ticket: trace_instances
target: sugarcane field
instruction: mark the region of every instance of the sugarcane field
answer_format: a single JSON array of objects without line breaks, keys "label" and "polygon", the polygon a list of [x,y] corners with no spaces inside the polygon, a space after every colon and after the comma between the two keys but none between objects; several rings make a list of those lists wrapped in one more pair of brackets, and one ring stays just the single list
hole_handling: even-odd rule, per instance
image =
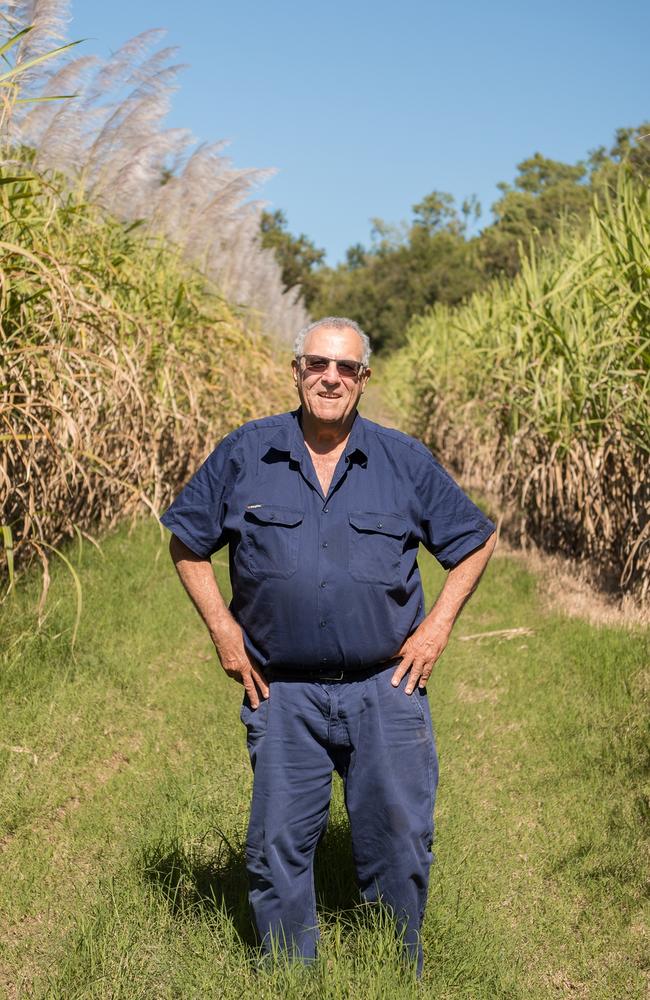
[{"label": "sugarcane field", "polygon": [[423,4],[244,5],[240,8],[39,0],[0,0],[0,765],[0,995],[8,1000],[340,1000],[646,1000],[650,986],[650,642],[650,116],[641,104],[650,13],[635,3],[585,23],[553,0],[546,11]]}]

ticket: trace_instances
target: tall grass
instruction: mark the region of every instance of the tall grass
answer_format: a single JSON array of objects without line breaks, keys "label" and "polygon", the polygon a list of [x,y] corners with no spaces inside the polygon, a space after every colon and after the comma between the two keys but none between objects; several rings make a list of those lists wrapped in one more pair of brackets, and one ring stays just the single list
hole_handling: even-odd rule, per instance
[{"label": "tall grass", "polygon": [[[61,94],[76,95],[66,102],[48,100],[16,106],[11,117],[11,147],[27,146],[33,150],[36,168],[60,170],[91,199],[125,222],[139,220],[147,232],[166,236],[215,283],[230,301],[247,306],[259,327],[289,342],[308,318],[297,290],[285,293],[280,269],[272,249],[262,249],[258,233],[262,204],[252,196],[274,170],[235,167],[224,153],[225,141],[197,144],[189,130],[166,127],[165,121],[182,66],[176,62],[177,49],[160,46],[165,32],[155,28],[128,40],[107,60],[88,53],[33,65],[22,78],[25,95],[46,98]],[[64,41],[70,19],[70,0],[0,0],[0,38],[32,24],[35,29],[21,39],[16,51],[17,62],[26,63]]]},{"label": "tall grass", "polygon": [[423,437],[456,471],[514,509],[521,540],[529,538],[546,548],[589,561],[602,583],[647,597],[650,589],[650,432],[648,414],[650,371],[650,192],[622,170],[616,197],[593,208],[588,235],[576,239],[567,233],[555,248],[523,260],[521,274],[511,282],[498,282],[457,310],[439,306],[411,325],[406,348],[393,360],[392,375],[399,403],[408,415],[411,429]]},{"label": "tall grass", "polygon": [[[161,128],[175,71],[169,65],[170,49],[151,53],[151,32],[127,44],[105,66],[86,56],[51,72],[52,58],[71,46],[51,48],[61,38],[68,5],[60,0],[13,0],[0,5],[0,33],[8,37],[2,46],[0,164],[0,518],[2,553],[0,572],[12,587],[16,570],[38,555],[43,566],[43,600],[47,591],[52,552],[65,562],[77,585],[77,620],[81,609],[81,589],[74,567],[57,546],[63,537],[111,526],[143,505],[155,512],[166,503],[209,447],[231,427],[256,414],[287,406],[276,362],[255,330],[278,333],[273,318],[273,290],[264,279],[264,267],[280,289],[279,271],[249,238],[256,208],[243,202],[260,173],[233,170],[213,147],[187,155],[189,137]],[[254,304],[254,297],[239,294],[247,282],[269,298],[265,314],[227,304],[223,291]],[[303,321],[286,296],[280,310],[285,320]],[[113,87],[121,98],[105,103]],[[75,99],[59,100],[73,89]]]},{"label": "tall grass", "polygon": [[181,260],[181,252],[165,240],[146,235],[139,226],[127,226],[73,192],[60,176],[41,177],[31,169],[34,164],[14,162],[10,169],[0,166],[0,485],[1,523],[5,529],[5,572],[37,554],[47,568],[48,555],[64,536],[112,525],[138,508],[159,509],[182,483],[208,447],[234,425],[255,415],[286,406],[283,383],[266,344],[250,335],[243,321],[205,279]]}]

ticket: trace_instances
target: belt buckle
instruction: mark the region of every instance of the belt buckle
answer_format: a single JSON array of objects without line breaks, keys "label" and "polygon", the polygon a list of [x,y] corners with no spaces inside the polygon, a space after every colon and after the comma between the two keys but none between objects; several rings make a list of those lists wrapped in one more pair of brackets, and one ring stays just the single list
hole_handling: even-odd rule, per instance
[{"label": "belt buckle", "polygon": [[345,672],[342,668],[341,670],[334,674],[325,674],[319,673],[319,680],[324,681],[342,681],[344,677]]}]

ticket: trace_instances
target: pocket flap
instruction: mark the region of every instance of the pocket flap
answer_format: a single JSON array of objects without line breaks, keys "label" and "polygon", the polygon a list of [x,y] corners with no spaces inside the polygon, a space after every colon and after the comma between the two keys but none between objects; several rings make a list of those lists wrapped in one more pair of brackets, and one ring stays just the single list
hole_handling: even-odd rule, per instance
[{"label": "pocket flap", "polygon": [[399,538],[403,537],[407,530],[407,519],[402,515],[390,513],[355,512],[351,510],[349,517],[351,525],[358,530],[383,534]]},{"label": "pocket flap", "polygon": [[245,519],[252,522],[262,524],[287,526],[292,527],[302,523],[304,516],[304,510],[291,507],[264,504],[259,507],[245,510],[244,515]]}]

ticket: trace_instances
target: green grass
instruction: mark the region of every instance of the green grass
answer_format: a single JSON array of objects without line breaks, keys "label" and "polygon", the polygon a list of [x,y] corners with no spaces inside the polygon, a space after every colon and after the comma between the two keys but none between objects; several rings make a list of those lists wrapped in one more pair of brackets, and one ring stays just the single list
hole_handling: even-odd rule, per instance
[{"label": "green grass", "polygon": [[[144,522],[133,531],[123,528],[102,542],[104,558],[89,546],[70,553],[83,581],[84,613],[73,656],[69,645],[75,610],[72,579],[63,566],[55,567],[45,622],[36,630],[28,585],[0,610],[2,821],[0,981],[9,998],[239,998],[245,995],[291,998],[395,998],[417,996],[472,1000],[646,997],[643,824],[648,820],[648,732],[642,697],[648,686],[647,643],[643,635],[588,625],[541,612],[534,579],[514,561],[496,557],[463,617],[429,687],[441,767],[434,864],[424,933],[425,973],[419,988],[400,964],[391,931],[380,912],[357,903],[340,784],[336,782],[331,824],[316,861],[323,938],[319,963],[309,971],[289,967],[255,973],[254,941],[247,913],[243,848],[251,781],[239,711],[242,689],[226,678],[177,579],[155,525]],[[460,641],[461,635],[526,625],[534,634],[521,638]],[[433,560],[425,556],[422,566],[430,601],[443,578]]]}]

